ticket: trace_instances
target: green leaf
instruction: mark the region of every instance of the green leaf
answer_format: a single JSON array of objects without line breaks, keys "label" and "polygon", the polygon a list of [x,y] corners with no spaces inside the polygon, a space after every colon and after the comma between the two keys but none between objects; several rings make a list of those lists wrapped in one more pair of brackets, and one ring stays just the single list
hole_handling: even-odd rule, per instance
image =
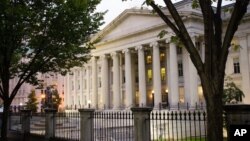
[{"label": "green leaf", "polygon": [[168,31],[164,30],[163,30],[156,36],[159,37],[161,40],[167,33],[168,35]]}]

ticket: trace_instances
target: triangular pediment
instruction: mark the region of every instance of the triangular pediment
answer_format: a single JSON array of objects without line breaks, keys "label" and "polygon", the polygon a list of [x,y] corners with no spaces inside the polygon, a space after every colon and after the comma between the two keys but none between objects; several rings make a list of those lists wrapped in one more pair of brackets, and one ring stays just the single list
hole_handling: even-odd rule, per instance
[{"label": "triangular pediment", "polygon": [[95,38],[97,37],[99,38],[99,42],[104,42],[117,39],[120,38],[132,35],[137,33],[142,32],[158,25],[163,24],[163,22],[158,16],[153,14],[148,10],[144,10],[132,9],[128,9],[130,10],[126,10],[113,21],[106,27],[100,32],[95,36]]}]

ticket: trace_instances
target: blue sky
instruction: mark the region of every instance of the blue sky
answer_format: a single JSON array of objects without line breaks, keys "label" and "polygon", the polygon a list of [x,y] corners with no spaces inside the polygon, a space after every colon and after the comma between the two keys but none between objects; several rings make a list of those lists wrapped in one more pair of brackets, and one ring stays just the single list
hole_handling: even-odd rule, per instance
[{"label": "blue sky", "polygon": [[[116,17],[126,9],[134,7],[141,7],[141,4],[146,0],[127,0],[126,2],[122,2],[122,0],[102,0],[100,4],[97,7],[97,11],[104,11],[108,10],[108,11],[104,17],[105,24],[101,27],[101,29],[103,28],[109,23]],[[156,2],[157,3],[161,5],[165,5],[164,4],[163,0],[155,0]],[[181,0],[172,0],[175,2],[179,1]]]}]

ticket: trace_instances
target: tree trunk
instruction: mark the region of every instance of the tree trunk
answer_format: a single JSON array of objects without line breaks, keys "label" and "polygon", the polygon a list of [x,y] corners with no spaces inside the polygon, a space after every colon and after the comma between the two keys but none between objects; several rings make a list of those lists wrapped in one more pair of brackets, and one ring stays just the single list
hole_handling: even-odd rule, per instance
[{"label": "tree trunk", "polygon": [[8,100],[4,101],[4,107],[2,120],[1,135],[1,140],[3,141],[7,141],[8,126],[8,122],[9,118],[8,120],[9,114],[9,112],[10,102],[8,102],[6,101]]},{"label": "tree trunk", "polygon": [[208,95],[207,106],[207,140],[210,141],[222,141],[223,139],[223,109],[221,95],[220,91],[216,90],[218,91],[215,90],[216,94],[210,94]]}]

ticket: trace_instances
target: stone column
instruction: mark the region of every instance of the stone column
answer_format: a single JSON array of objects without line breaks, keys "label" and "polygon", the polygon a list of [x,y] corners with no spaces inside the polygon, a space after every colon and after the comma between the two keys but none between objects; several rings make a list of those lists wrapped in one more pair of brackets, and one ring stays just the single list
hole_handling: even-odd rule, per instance
[{"label": "stone column", "polygon": [[150,133],[151,133],[150,130],[150,114],[152,110],[152,108],[148,108],[144,107],[142,108],[131,108],[132,111],[134,115],[134,128],[135,136],[134,140],[137,141],[149,141],[151,140]]},{"label": "stone column", "polygon": [[73,89],[74,87],[73,91],[73,95],[74,99],[73,104],[74,109],[75,109],[77,104],[78,104],[78,100],[77,102],[78,98],[77,87],[77,69],[74,69],[73,72],[73,86],[74,84]]},{"label": "stone column", "polygon": [[96,57],[92,57],[92,107],[94,108],[98,108],[98,87],[97,80],[98,82],[97,77],[97,68]]},{"label": "stone column", "polygon": [[22,127],[22,131],[21,131],[24,138],[22,139],[27,140],[28,140],[27,136],[28,137],[30,133],[30,122],[31,114],[31,110],[21,110]]},{"label": "stone column", "polygon": [[244,99],[243,97],[243,102],[246,103],[250,103],[250,74],[249,57],[247,39],[246,35],[243,36],[239,38],[240,50],[240,71],[242,75],[242,84],[241,82],[242,88],[243,93],[244,91],[245,97]]},{"label": "stone column", "polygon": [[108,68],[108,60],[106,55],[102,55],[104,56],[101,56],[102,63],[101,70],[101,92],[102,90],[101,100],[104,101],[100,103],[101,105],[101,107],[106,108],[108,107],[109,91],[109,86],[108,75],[109,77]]},{"label": "stone column", "polygon": [[94,114],[94,109],[79,109],[80,115],[80,141],[94,141],[93,132],[94,120],[93,121],[94,117],[93,118]]},{"label": "stone column", "polygon": [[168,69],[166,70],[170,71],[166,74],[168,74],[168,93],[169,91],[168,97],[169,101],[169,105],[171,109],[176,109],[178,108],[179,96],[179,90],[178,73],[178,66],[176,46],[174,43],[169,42],[169,40],[165,41],[168,43],[169,43],[169,49],[167,50],[168,62],[167,60],[168,65]]},{"label": "stone column", "polygon": [[162,101],[161,84],[161,74],[160,57],[160,53],[159,46],[157,42],[155,42],[149,45],[152,47],[153,47],[153,82],[154,98],[154,106],[155,108],[159,108]]},{"label": "stone column", "polygon": [[[84,92],[83,92],[85,88],[83,88],[83,78],[85,78],[83,75],[83,68],[81,68],[79,69],[80,73],[80,78],[77,79],[80,79],[80,100],[79,98],[80,104],[80,108],[83,104],[84,106],[84,97],[83,96]],[[78,86],[77,85],[77,87],[78,87]]]},{"label": "stone column", "polygon": [[48,140],[55,137],[55,133],[56,119],[55,117],[56,109],[45,109],[45,115],[46,113],[45,122],[45,136],[46,140]]},{"label": "stone column", "polygon": [[139,83],[139,95],[140,93],[139,102],[140,106],[146,106],[146,85],[145,70],[145,56],[143,46],[137,46],[136,48],[138,51],[138,67]]},{"label": "stone column", "polygon": [[90,76],[91,78],[90,73],[90,67],[88,64],[86,68],[87,69],[86,72],[86,93],[85,93],[87,100],[87,105],[89,109],[91,106],[91,102],[93,101],[91,101],[90,86]]},{"label": "stone column", "polygon": [[66,93],[65,94],[66,97],[65,98],[66,104],[64,104],[68,107],[66,108],[70,108],[71,103],[71,99],[69,98],[71,93],[70,92],[71,87],[70,86],[70,75],[69,72],[66,76],[66,86],[64,88]]},{"label": "stone column", "polygon": [[131,68],[132,70],[131,59],[131,53],[129,49],[127,49],[123,51],[125,54],[125,94],[126,92],[125,98],[126,96],[125,101],[126,99],[125,103],[126,107],[131,107],[133,104],[133,91],[132,86],[133,88],[132,83],[132,72]]},{"label": "stone column", "polygon": [[[184,47],[183,49],[183,61],[184,79],[184,83],[185,99],[185,103],[189,103],[188,104],[191,109],[194,109],[196,106],[197,101],[198,103],[198,77],[196,69],[194,65],[191,60],[190,55],[186,49]],[[193,36],[192,38],[194,45],[195,43],[195,36]]]},{"label": "stone column", "polygon": [[113,54],[112,52],[113,66],[113,109],[117,109],[120,108],[120,99],[121,101],[120,92],[120,78],[119,63],[119,56],[117,55],[120,55],[116,52],[114,52]]}]

